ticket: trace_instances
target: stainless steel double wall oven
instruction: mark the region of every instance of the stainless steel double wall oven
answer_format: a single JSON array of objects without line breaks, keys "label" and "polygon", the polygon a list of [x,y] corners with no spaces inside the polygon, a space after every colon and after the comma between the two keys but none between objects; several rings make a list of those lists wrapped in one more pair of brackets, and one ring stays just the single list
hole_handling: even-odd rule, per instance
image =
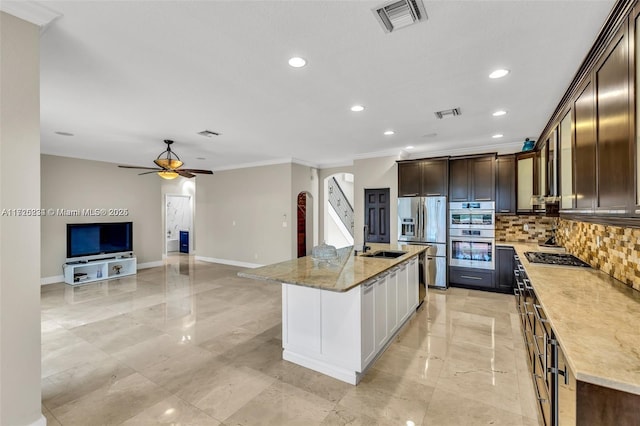
[{"label": "stainless steel double wall oven", "polygon": [[452,266],[485,269],[491,270],[495,269],[495,202],[450,202],[449,207],[449,265]]}]

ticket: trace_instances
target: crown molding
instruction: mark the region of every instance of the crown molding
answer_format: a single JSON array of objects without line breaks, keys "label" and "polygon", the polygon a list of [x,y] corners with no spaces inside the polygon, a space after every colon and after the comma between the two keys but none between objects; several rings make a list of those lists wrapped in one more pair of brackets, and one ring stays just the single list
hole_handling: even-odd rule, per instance
[{"label": "crown molding", "polygon": [[10,14],[16,17],[36,25],[40,27],[42,32],[51,23],[62,16],[62,14],[42,5],[40,3],[32,1],[8,1],[4,0],[0,2],[0,11]]}]

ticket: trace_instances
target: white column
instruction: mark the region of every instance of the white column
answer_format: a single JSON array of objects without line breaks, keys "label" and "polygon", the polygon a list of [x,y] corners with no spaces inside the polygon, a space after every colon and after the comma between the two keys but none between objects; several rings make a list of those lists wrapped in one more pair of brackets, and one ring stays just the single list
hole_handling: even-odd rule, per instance
[{"label": "white column", "polygon": [[41,392],[40,385],[41,363],[40,307],[40,217],[14,216],[12,209],[36,209],[40,207],[39,38],[39,26],[0,11],[0,209],[3,213],[0,217],[0,425],[45,425],[46,421],[41,412]]}]

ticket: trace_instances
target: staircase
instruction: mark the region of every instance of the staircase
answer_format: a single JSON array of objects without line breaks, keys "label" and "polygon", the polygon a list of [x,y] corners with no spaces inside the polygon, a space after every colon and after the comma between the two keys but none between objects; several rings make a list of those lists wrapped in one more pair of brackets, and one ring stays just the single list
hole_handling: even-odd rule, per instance
[{"label": "staircase", "polygon": [[335,178],[332,177],[328,183],[329,203],[344,226],[353,239],[354,234],[354,212],[353,208],[349,202],[342,189]]}]

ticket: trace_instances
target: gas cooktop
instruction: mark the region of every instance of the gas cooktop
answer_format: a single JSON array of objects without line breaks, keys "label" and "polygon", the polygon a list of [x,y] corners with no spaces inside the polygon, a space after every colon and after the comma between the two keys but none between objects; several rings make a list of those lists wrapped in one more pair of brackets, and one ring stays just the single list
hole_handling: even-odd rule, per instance
[{"label": "gas cooktop", "polygon": [[591,266],[578,258],[568,253],[537,252],[525,252],[525,255],[530,263],[536,263],[566,266],[573,266],[590,268]]}]

